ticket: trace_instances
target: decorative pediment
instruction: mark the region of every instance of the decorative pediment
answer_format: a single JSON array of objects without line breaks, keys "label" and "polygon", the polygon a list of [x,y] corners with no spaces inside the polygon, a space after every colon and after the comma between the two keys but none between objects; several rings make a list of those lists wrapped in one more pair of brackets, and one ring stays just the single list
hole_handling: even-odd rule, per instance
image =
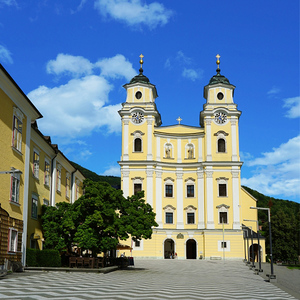
[{"label": "decorative pediment", "polygon": [[222,204],[215,207],[219,209],[222,208],[228,209],[231,207],[225,204]]},{"label": "decorative pediment", "polygon": [[176,181],[170,177],[168,177],[164,179],[164,181],[168,181],[169,180],[173,182]]},{"label": "decorative pediment", "polygon": [[185,182],[190,181],[196,182],[195,181],[195,179],[191,177],[187,177],[189,178],[185,179]]},{"label": "decorative pediment", "polygon": [[137,135],[141,136],[145,134],[146,133],[144,133],[139,130],[137,130],[132,133],[131,134],[131,135],[135,136],[139,136]]},{"label": "decorative pediment", "polygon": [[171,205],[168,205],[163,208],[166,212],[172,212],[177,209]]},{"label": "decorative pediment", "polygon": [[229,134],[224,131],[219,131],[215,133],[214,136],[220,136],[218,135],[228,136]]},{"label": "decorative pediment", "polygon": [[184,210],[189,211],[194,211],[198,209],[192,205],[190,205],[185,208],[184,209]]}]

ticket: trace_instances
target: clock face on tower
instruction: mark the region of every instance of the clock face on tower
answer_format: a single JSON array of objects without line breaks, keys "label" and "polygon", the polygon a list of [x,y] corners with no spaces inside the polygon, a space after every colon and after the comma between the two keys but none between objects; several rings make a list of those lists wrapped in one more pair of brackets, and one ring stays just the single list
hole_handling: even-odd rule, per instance
[{"label": "clock face on tower", "polygon": [[143,122],[144,120],[144,114],[142,112],[138,111],[134,112],[132,114],[132,122],[136,124],[139,124]]},{"label": "clock face on tower", "polygon": [[215,112],[215,122],[218,124],[224,124],[227,120],[227,115],[225,113],[221,112],[217,112],[216,114]]}]

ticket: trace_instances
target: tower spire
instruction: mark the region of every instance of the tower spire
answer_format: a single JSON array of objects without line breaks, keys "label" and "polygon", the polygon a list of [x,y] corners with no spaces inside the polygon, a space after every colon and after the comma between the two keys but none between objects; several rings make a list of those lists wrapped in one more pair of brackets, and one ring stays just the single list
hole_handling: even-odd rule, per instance
[{"label": "tower spire", "polygon": [[141,75],[143,72],[143,62],[144,64],[143,57],[144,57],[142,54],[138,57],[140,57],[140,61],[139,62],[140,64],[140,68],[139,71]]},{"label": "tower spire", "polygon": [[216,62],[217,66],[217,70],[216,70],[219,75],[220,73],[220,67],[219,69],[220,61],[220,55],[218,54],[216,55],[217,61]]}]

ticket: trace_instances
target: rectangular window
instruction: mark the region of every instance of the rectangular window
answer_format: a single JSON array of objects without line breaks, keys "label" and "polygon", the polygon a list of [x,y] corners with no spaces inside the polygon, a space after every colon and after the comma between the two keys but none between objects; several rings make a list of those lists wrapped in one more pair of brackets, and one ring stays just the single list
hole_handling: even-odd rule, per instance
[{"label": "rectangular window", "polygon": [[45,160],[45,164],[44,177],[45,175],[44,180],[44,184],[48,186],[50,186],[50,164],[46,161]]},{"label": "rectangular window", "polygon": [[57,167],[57,191],[59,191],[60,193],[61,187],[61,169],[58,169]]},{"label": "rectangular window", "polygon": [[38,213],[38,199],[34,198],[32,198],[32,203],[31,216],[32,218],[37,219]]},{"label": "rectangular window", "polygon": [[15,203],[19,203],[19,196],[20,182],[19,178],[12,176],[11,177],[11,194],[10,201],[14,202]]},{"label": "rectangular window", "polygon": [[221,242],[221,248],[227,248],[227,242]]},{"label": "rectangular window", "polygon": [[68,198],[70,198],[70,175],[71,174],[67,173],[66,180],[66,198],[70,199]]},{"label": "rectangular window", "polygon": [[36,152],[34,152],[33,155],[33,174],[35,178],[39,178],[39,154]]},{"label": "rectangular window", "polygon": [[226,197],[227,195],[227,188],[226,186],[228,185],[224,184],[219,184],[219,197]]},{"label": "rectangular window", "polygon": [[142,191],[142,184],[138,183],[135,183],[134,186],[134,195],[138,194],[137,193]]},{"label": "rectangular window", "polygon": [[16,149],[21,152],[22,150],[22,122],[15,116],[14,115],[13,126],[13,137],[12,146]]},{"label": "rectangular window", "polygon": [[173,213],[171,212],[166,212],[166,223],[169,224],[173,224]]},{"label": "rectangular window", "polygon": [[75,200],[77,200],[79,197],[79,190],[80,192],[79,186],[80,182],[81,181],[77,180],[75,182],[76,187],[75,185],[75,194],[76,192],[75,196]]},{"label": "rectangular window", "polygon": [[44,205],[49,206],[49,200],[45,199],[43,199],[43,203]]},{"label": "rectangular window", "polygon": [[187,197],[194,197],[194,185],[187,185]]},{"label": "rectangular window", "polygon": [[138,240],[136,241],[135,242],[135,247],[140,247],[140,241]]},{"label": "rectangular window", "polygon": [[8,238],[9,238],[8,247],[8,251],[11,252],[17,252],[17,245],[18,235],[18,231],[14,229],[9,229],[9,233]]},{"label": "rectangular window", "polygon": [[219,212],[219,223],[222,223],[227,224],[228,223],[227,220],[227,212]]},{"label": "rectangular window", "polygon": [[165,193],[166,197],[173,197],[173,185],[165,185]]},{"label": "rectangular window", "polygon": [[194,224],[195,222],[195,214],[193,213],[187,213],[187,224]]}]

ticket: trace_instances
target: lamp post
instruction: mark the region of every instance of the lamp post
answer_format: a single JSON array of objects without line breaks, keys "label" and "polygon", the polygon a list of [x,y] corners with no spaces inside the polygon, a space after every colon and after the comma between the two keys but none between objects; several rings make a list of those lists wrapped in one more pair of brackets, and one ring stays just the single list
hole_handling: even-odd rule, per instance
[{"label": "lamp post", "polygon": [[[245,228],[243,230],[245,234],[244,236],[244,241],[245,257],[244,262],[249,265],[250,264],[249,253],[248,249],[249,249],[248,233],[248,230]],[[245,237],[247,237],[247,246],[246,243],[246,239]],[[247,254],[245,253],[248,253],[248,260],[247,258]],[[245,227],[246,227],[247,226],[242,226]],[[247,248],[247,252],[246,250]]]},{"label": "lamp post", "polygon": [[269,229],[270,245],[270,249],[271,267],[271,274],[267,277],[269,277],[269,281],[276,282],[276,275],[274,273],[273,264],[272,247],[272,239],[271,226],[270,209],[271,208],[267,208],[255,207],[251,206],[250,209],[265,210],[269,211],[268,212],[268,217]]},{"label": "lamp post", "polygon": [[264,271],[261,269],[261,260],[260,247],[259,232],[259,224],[258,220],[248,220],[244,219],[244,221],[252,222],[256,222],[257,224],[257,231],[258,247],[258,258],[259,266],[258,270],[255,271],[262,272]]}]

